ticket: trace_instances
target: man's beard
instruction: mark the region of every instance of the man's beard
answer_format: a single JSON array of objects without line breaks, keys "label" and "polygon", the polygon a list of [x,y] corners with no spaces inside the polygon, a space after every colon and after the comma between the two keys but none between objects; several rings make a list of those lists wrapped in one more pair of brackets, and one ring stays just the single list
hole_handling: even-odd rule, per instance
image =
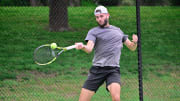
[{"label": "man's beard", "polygon": [[104,25],[103,23],[102,25],[98,23],[98,25],[102,28],[103,28],[107,25],[108,21],[106,18],[104,21]]}]

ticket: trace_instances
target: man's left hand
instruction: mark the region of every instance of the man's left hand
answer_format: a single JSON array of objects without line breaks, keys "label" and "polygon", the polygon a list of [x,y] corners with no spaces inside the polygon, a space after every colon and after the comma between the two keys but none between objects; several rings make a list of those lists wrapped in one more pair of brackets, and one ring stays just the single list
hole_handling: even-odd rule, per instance
[{"label": "man's left hand", "polygon": [[132,41],[136,43],[137,43],[138,39],[137,35],[133,34],[132,37]]}]

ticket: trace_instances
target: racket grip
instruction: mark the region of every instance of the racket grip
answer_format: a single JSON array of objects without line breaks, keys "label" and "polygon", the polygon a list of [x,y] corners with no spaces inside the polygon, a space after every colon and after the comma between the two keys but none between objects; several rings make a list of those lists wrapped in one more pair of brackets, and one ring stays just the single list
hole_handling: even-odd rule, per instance
[{"label": "racket grip", "polygon": [[74,45],[66,47],[66,50],[70,50],[75,48],[76,46],[77,45]]}]

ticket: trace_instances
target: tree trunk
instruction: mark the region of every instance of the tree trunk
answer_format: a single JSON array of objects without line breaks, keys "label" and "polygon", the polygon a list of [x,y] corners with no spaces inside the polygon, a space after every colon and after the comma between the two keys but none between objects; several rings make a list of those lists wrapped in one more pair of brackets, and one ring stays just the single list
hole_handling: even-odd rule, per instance
[{"label": "tree trunk", "polygon": [[50,0],[50,6],[49,21],[49,30],[52,31],[63,31],[68,30],[68,13],[67,8],[68,0]]},{"label": "tree trunk", "polygon": [[82,1],[78,0],[69,0],[69,6],[80,6],[81,3],[80,2]]},{"label": "tree trunk", "polygon": [[40,5],[40,1],[38,0],[30,0],[31,7],[32,6],[39,6]]}]

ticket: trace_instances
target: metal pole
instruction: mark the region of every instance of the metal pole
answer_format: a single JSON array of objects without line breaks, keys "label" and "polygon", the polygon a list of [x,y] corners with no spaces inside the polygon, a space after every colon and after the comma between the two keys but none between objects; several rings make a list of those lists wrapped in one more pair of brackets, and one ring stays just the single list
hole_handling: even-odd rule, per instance
[{"label": "metal pole", "polygon": [[139,85],[139,100],[142,101],[143,101],[143,84],[142,80],[143,82],[142,75],[142,63],[141,48],[141,34],[140,19],[140,0],[136,0],[136,12],[137,24],[137,28],[138,42],[138,71]]}]

